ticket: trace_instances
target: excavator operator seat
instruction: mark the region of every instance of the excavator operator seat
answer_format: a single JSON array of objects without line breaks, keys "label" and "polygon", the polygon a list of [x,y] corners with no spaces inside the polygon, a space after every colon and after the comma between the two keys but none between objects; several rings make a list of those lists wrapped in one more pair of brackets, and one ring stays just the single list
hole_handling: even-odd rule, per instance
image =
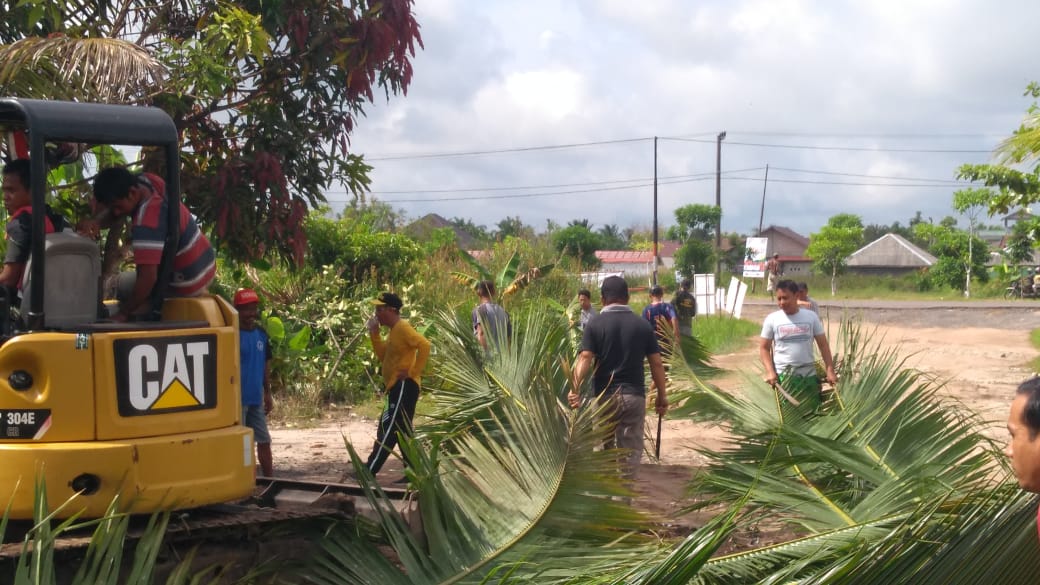
[{"label": "excavator operator seat", "polygon": [[[67,328],[97,321],[101,267],[98,244],[69,230],[46,234],[45,252],[46,256],[44,303],[45,324],[49,328]],[[30,277],[32,257],[29,258],[23,277],[22,306],[27,307],[31,292],[32,284]]]}]

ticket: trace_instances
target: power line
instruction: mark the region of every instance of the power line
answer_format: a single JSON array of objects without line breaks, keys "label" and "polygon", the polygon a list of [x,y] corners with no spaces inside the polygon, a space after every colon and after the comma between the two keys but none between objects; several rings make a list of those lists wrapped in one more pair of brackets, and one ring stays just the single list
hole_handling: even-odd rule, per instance
[{"label": "power line", "polygon": [[[629,138],[599,141],[518,147],[508,147],[478,150],[379,155],[366,156],[366,161],[391,161],[462,157],[525,152],[559,150],[650,141],[652,137]],[[892,134],[876,133],[829,133],[742,131],[738,134],[757,136],[780,136],[803,137],[917,139],[983,138],[1004,137],[1002,134],[936,134],[896,133]],[[726,145],[735,145],[768,148],[868,152],[872,151],[883,152],[972,154],[989,154],[993,150],[860,147],[800,145],[792,144],[777,144],[731,141],[727,140]],[[700,139],[701,136],[713,136],[714,132],[700,132],[674,136],[659,136],[660,140],[714,144],[714,139]]]},{"label": "power line", "polygon": [[638,142],[651,140],[651,137],[635,138],[579,143],[493,149],[485,150],[432,153],[389,155],[383,156],[365,157],[365,161],[388,161],[422,159],[458,157],[508,153],[567,149]]},{"label": "power line", "polygon": [[[459,201],[520,199],[547,197],[551,196],[648,188],[652,186],[651,182],[621,185],[541,192],[500,195],[481,195],[450,197],[392,199],[381,199],[385,203],[427,203]],[[829,181],[800,180],[796,179],[779,179],[769,178],[770,182],[813,185],[909,188],[941,188],[962,187],[971,184],[966,182],[944,181],[937,181],[933,184]],[[673,185],[713,180],[713,173],[707,173],[702,176],[691,175],[671,180],[659,180],[659,185]],[[727,181],[742,181],[761,182],[762,178],[729,176],[723,179]],[[445,192],[444,191],[412,191],[403,193],[412,193]],[[329,198],[330,201],[337,202],[346,200]]]},{"label": "power line", "polygon": [[[767,148],[830,151],[880,152],[924,153],[939,154],[991,154],[993,150],[949,149],[925,149],[903,148],[863,147],[826,146],[757,143],[733,141],[726,140],[726,144],[732,146],[743,146]],[[660,137],[664,139],[685,142],[691,142],[709,144],[714,144],[715,140],[705,140],[689,138],[672,138]]]},{"label": "power line", "polygon": [[[791,179],[776,179],[770,178],[768,182],[773,183],[811,184],[821,185],[864,186],[884,187],[935,188],[966,187],[972,183],[951,181],[943,182],[936,182],[932,184],[912,183],[888,183],[866,182],[821,181]],[[730,177],[725,180],[762,181],[759,178],[747,177]]]},{"label": "power line", "polygon": [[[737,130],[729,133],[742,135],[763,136],[804,137],[858,138],[881,138],[906,139],[987,138],[995,138],[1002,139],[1006,137],[1007,133],[994,133],[990,134],[982,133],[845,133],[823,132],[755,131],[745,131]],[[681,136],[685,138],[689,136]]]},{"label": "power line", "polygon": [[800,173],[855,177],[911,181],[936,182],[952,182],[952,179],[943,179],[921,178],[886,176],[828,171],[801,169],[778,167],[771,167],[772,169]]},{"label": "power line", "polygon": [[[399,194],[446,193],[473,192],[504,191],[538,189],[593,186],[602,185],[616,185],[622,183],[639,183],[648,184],[647,181],[652,181],[652,177],[642,177],[638,178],[572,183],[520,186],[502,186],[459,188],[395,190],[385,191],[368,191],[373,195]],[[714,171],[706,171],[700,173],[663,177],[658,180],[674,180],[714,176]],[[751,167],[753,168],[737,169],[722,172],[724,174],[733,174],[760,170],[765,167]],[[336,191],[330,190],[325,193],[340,194],[347,194],[347,191]]]},{"label": "power line", "polygon": [[[641,183],[643,184],[623,185],[595,188],[518,194],[481,196],[469,196],[434,198],[390,199],[383,199],[382,202],[387,203],[442,202],[449,201],[488,200],[514,199],[546,197],[552,196],[594,192],[626,190],[650,187],[653,183]],[[713,175],[694,178],[690,178],[665,182],[666,185],[705,181],[713,179]]]}]

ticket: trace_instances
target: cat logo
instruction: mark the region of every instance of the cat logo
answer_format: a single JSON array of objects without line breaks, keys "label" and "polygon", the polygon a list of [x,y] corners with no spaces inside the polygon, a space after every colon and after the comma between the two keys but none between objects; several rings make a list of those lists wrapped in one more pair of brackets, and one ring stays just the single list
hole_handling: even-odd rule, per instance
[{"label": "cat logo", "polygon": [[113,347],[116,361],[117,395],[120,416],[137,416],[215,408],[217,404],[216,373],[216,336],[211,334],[182,337],[146,338],[116,340]]}]

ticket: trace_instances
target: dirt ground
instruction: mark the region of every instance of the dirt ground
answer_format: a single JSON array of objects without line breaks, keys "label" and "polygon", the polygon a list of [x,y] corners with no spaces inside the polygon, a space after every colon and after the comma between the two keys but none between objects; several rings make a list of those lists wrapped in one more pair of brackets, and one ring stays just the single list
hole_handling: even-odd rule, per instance
[{"label": "dirt ground", "polygon": [[[851,312],[862,319],[866,330],[873,330],[884,346],[898,346],[900,355],[907,356],[907,363],[946,382],[940,395],[967,405],[992,424],[988,434],[1003,441],[1006,435],[1005,417],[1016,385],[1031,374],[1027,364],[1038,354],[1029,341],[1029,330],[1040,327],[1040,304],[1023,303],[1012,307],[943,307],[856,309],[825,305],[821,312],[830,319],[832,335],[837,334],[837,322],[843,312]],[[722,445],[724,431],[681,420],[664,420],[660,463],[644,460],[639,479],[637,505],[661,517],[666,530],[677,535],[689,532],[703,521],[695,515],[677,514],[689,501],[684,489],[696,468],[704,463],[694,448],[716,448]],[[349,440],[364,457],[374,441],[375,421],[341,410],[327,413],[325,422],[312,428],[290,428],[274,424],[271,429],[276,476],[324,481],[338,481],[349,466],[344,441]],[[739,389],[746,375],[759,375],[756,339],[749,339],[746,347],[732,354],[716,356],[715,364],[728,372],[715,383],[726,389]],[[743,317],[758,322],[772,309],[772,305],[756,304],[745,306]],[[402,477],[399,460],[390,459],[379,479],[388,483]]]}]

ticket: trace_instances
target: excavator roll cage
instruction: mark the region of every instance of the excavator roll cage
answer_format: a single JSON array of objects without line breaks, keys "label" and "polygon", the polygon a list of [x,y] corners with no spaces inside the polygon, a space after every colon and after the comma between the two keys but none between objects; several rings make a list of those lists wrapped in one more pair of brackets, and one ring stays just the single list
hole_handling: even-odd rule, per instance
[{"label": "excavator roll cage", "polygon": [[[0,98],[0,128],[8,130],[26,130],[31,171],[32,223],[31,261],[28,267],[28,281],[33,283],[22,302],[22,314],[25,327],[30,331],[48,328],[45,301],[46,281],[46,262],[44,229],[47,180],[45,145],[49,142],[64,142],[161,148],[165,156],[166,195],[171,210],[176,210],[180,204],[179,150],[177,129],[168,115],[158,108],[12,98]],[[152,293],[150,318],[157,321],[161,309],[162,294],[168,283],[179,236],[179,213],[167,213],[168,224],[163,254],[158,271],[159,279]]]}]

